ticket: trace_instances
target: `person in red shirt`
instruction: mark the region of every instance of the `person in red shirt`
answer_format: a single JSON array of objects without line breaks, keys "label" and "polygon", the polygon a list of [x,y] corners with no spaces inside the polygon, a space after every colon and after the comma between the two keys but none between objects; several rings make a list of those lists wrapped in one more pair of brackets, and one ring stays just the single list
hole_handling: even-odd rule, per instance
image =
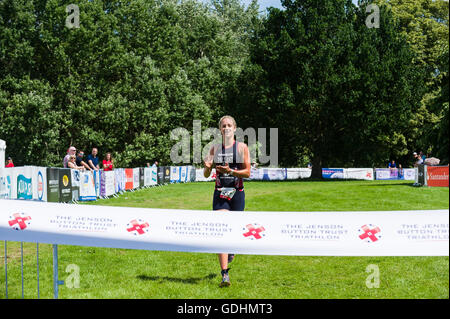
[{"label": "person in red shirt", "polygon": [[7,163],[5,167],[7,168],[12,167],[14,167],[14,165],[11,157],[8,157],[7,159]]},{"label": "person in red shirt", "polygon": [[106,171],[112,171],[114,167],[113,160],[113,159],[110,152],[106,153],[105,157],[103,161],[103,170]]}]

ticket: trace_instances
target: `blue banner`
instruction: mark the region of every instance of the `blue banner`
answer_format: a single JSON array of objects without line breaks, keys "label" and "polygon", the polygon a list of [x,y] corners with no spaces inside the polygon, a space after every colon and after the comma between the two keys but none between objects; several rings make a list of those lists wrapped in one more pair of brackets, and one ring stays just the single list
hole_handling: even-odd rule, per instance
[{"label": "blue banner", "polygon": [[344,169],[328,168],[323,168],[322,171],[322,177],[326,179],[343,179],[344,177]]}]

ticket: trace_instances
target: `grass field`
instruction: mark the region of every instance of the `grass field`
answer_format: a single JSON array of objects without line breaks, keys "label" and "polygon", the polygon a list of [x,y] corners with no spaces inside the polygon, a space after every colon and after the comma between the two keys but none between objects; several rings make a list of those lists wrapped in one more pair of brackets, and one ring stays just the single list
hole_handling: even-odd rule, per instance
[{"label": "grass field", "polygon": [[[146,251],[69,246],[59,245],[59,265],[60,279],[66,281],[66,285],[60,287],[60,298],[177,298],[181,299],[198,298],[364,298],[449,298],[449,257],[311,257],[238,255],[231,265],[230,277],[233,284],[227,288],[219,288],[220,274],[217,256],[212,254]],[[410,182],[390,181],[295,181],[289,182],[246,182],[246,211],[335,211],[449,209],[449,188],[415,188]],[[126,193],[117,198],[97,201],[92,205],[211,210],[213,183],[192,183],[188,184],[174,184]],[[8,242],[8,298],[21,298],[20,243]],[[41,298],[52,298],[52,253],[50,245],[41,244],[39,254]],[[25,259],[25,298],[36,298],[36,244],[24,243]],[[366,266],[377,265],[380,271],[380,287],[369,289],[366,285]],[[0,299],[5,297],[4,259],[0,258]],[[69,287],[76,272],[70,271],[69,265],[75,265],[79,271],[79,288]],[[3,258],[3,242],[0,254]]]}]

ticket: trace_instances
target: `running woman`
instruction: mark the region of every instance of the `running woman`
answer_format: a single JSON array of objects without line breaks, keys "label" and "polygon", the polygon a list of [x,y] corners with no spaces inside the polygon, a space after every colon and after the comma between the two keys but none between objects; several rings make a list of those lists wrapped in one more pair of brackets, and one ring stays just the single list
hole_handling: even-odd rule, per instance
[{"label": "running woman", "polygon": [[[243,183],[243,178],[249,178],[251,169],[249,152],[248,147],[245,143],[235,141],[235,134],[237,126],[233,117],[227,115],[222,117],[219,122],[219,126],[222,136],[222,145],[213,145],[210,150],[209,154],[205,160],[204,175],[207,179],[210,176],[212,168],[215,167],[217,173],[214,193],[213,198],[213,210],[222,211],[243,211],[245,207],[245,195]],[[234,259],[234,254],[222,253],[218,255],[221,269],[222,281],[219,286],[225,287],[230,285],[228,264]]]}]

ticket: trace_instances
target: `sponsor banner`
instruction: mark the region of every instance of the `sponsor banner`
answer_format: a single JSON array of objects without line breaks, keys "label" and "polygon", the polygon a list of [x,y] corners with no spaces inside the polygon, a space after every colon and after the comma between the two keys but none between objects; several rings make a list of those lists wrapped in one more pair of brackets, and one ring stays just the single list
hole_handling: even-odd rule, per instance
[{"label": "sponsor banner", "polygon": [[32,167],[28,166],[24,166],[26,167],[18,167],[16,168],[16,172],[17,180],[16,178],[17,194],[17,199],[20,199],[29,200],[33,199],[33,188]]},{"label": "sponsor banner", "polygon": [[449,256],[449,210],[421,211],[327,212],[246,212],[218,213],[210,211],[195,211],[94,206],[66,205],[62,208],[61,204],[27,201],[2,200],[0,204],[4,213],[0,215],[0,240],[31,242],[97,247],[211,253],[233,252],[239,254],[317,256]]},{"label": "sponsor banner", "polygon": [[9,197],[8,191],[7,188],[6,173],[5,175],[4,170],[1,166],[0,168],[0,199],[8,199]]},{"label": "sponsor banner", "polygon": [[158,184],[158,167],[154,166],[152,167],[151,168],[151,178],[150,185],[153,186]]},{"label": "sponsor banner", "polygon": [[118,169],[114,169],[115,177],[115,192],[117,193],[121,192],[125,190],[125,172],[123,168],[116,168]]},{"label": "sponsor banner", "polygon": [[40,167],[32,166],[32,175],[33,181],[32,185],[33,193],[33,198],[34,200],[43,201],[47,201],[47,168],[45,167]]},{"label": "sponsor banner", "polygon": [[287,179],[290,180],[299,179],[310,178],[312,170],[309,168],[287,168]]},{"label": "sponsor banner", "polygon": [[180,168],[180,182],[184,182],[182,183],[188,182],[188,166],[183,166],[181,167]]},{"label": "sponsor banner", "polygon": [[171,166],[170,169],[170,183],[176,183],[181,181],[181,167],[177,166]]},{"label": "sponsor banner", "polygon": [[50,202],[59,202],[60,198],[59,181],[59,168],[47,168],[47,201]]},{"label": "sponsor banner", "polygon": [[93,172],[89,171],[86,171],[81,173],[80,180],[80,193],[79,200],[82,201],[95,201],[97,198],[95,188],[94,176]]},{"label": "sponsor banner", "polygon": [[133,169],[129,168],[125,168],[124,170],[125,174],[125,190],[129,190],[133,189],[133,184],[134,178]]},{"label": "sponsor banner", "polygon": [[278,181],[282,180],[286,180],[287,176],[287,173],[285,168],[265,168],[264,171],[263,180],[278,180]]},{"label": "sponsor banner", "polygon": [[344,169],[344,177],[345,179],[366,180],[374,180],[373,168],[346,168],[348,169]]},{"label": "sponsor banner", "polygon": [[0,168],[0,199],[11,199],[11,183],[12,181],[11,176],[11,172],[12,172],[11,168],[8,169]]},{"label": "sponsor banner", "polygon": [[449,167],[447,166],[427,166],[426,168],[427,184],[428,186],[435,187],[449,187]]},{"label": "sponsor banner", "polygon": [[198,182],[204,182],[215,181],[216,175],[216,173],[215,168],[213,168],[209,177],[207,178],[204,177],[203,168],[199,169],[195,169],[195,181]]},{"label": "sponsor banner", "polygon": [[139,188],[140,184],[140,169],[138,168],[133,168],[133,189]]},{"label": "sponsor banner", "polygon": [[144,186],[153,186],[157,185],[157,176],[158,168],[156,167],[148,167],[144,168]]},{"label": "sponsor banner", "polygon": [[376,168],[375,171],[376,179],[379,180],[398,180],[398,169],[394,168],[395,169],[385,168]]},{"label": "sponsor banner", "polygon": [[336,168],[322,168],[322,177],[325,179],[343,179],[344,177],[344,169]]},{"label": "sponsor banner", "polygon": [[81,175],[81,171],[76,169],[71,169],[71,174],[72,180],[71,178],[72,186],[72,198],[74,201],[78,201],[80,196],[80,189]]},{"label": "sponsor banner", "polygon": [[196,174],[196,170],[194,166],[188,166],[188,176],[189,174],[188,181],[191,182],[195,182]]},{"label": "sponsor banner", "polygon": [[165,167],[158,167],[157,174],[157,184],[160,185],[164,184],[164,179]]},{"label": "sponsor banner", "polygon": [[95,189],[96,196],[98,197],[100,196],[101,186],[101,176],[103,172],[104,171],[98,170],[94,170],[93,173]]},{"label": "sponsor banner", "polygon": [[71,169],[65,168],[63,169],[58,169],[59,175],[59,201],[65,203],[71,202],[73,200],[72,195],[72,183],[71,185],[72,176]]},{"label": "sponsor banner", "polygon": [[415,168],[407,168],[402,170],[404,171],[398,175],[403,175],[403,179],[406,180],[410,180],[414,181],[416,178],[416,172]]},{"label": "sponsor banner", "polygon": [[133,168],[133,189],[139,188],[140,182],[140,172],[139,168]]},{"label": "sponsor banner", "polygon": [[103,197],[107,197],[112,196],[115,192],[115,172],[113,171],[103,171],[101,175],[101,190],[100,195]]},{"label": "sponsor banner", "polygon": [[4,179],[7,197],[7,198],[12,199],[17,199],[17,174],[18,168],[13,167],[15,168],[4,168]]},{"label": "sponsor banner", "polygon": [[171,167],[167,166],[165,167],[164,168],[164,183],[166,184],[170,183],[170,174],[171,176],[170,168]]},{"label": "sponsor banner", "polygon": [[140,167],[142,168],[139,168],[139,187],[142,187],[140,188],[144,187],[145,183],[144,185],[144,167]]}]

